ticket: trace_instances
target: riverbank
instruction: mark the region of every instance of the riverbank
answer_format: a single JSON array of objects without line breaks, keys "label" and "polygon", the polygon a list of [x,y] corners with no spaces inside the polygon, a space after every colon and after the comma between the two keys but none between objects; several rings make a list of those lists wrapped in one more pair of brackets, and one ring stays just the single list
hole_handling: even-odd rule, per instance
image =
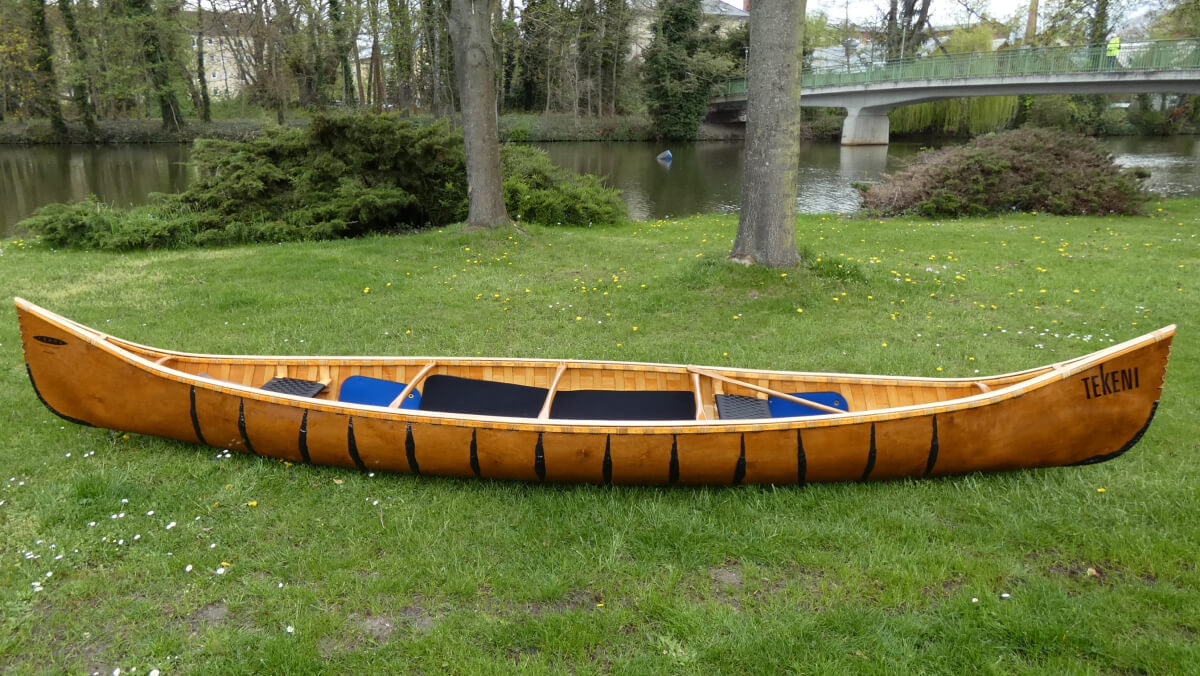
[{"label": "riverbank", "polygon": [[[500,120],[501,140],[517,142],[603,141],[649,141],[654,139],[649,117],[634,115],[598,118],[594,117],[575,118],[569,115],[540,115],[517,114],[502,116]],[[197,139],[208,138],[243,141],[259,137],[267,129],[277,126],[274,120],[255,119],[221,120],[208,123],[190,121],[178,132],[166,132],[158,120],[97,120],[98,138],[95,142],[103,144],[174,143],[190,143]],[[42,145],[63,143],[53,138],[49,124],[46,120],[0,122],[0,144]],[[705,124],[701,126],[698,140],[708,141],[741,139],[744,135],[744,128]],[[91,143],[81,122],[69,122],[67,144],[82,144]],[[308,125],[308,117],[298,117],[287,121],[287,126],[302,128]],[[413,119],[433,123],[433,117],[418,117]]]},{"label": "riverbank", "polygon": [[[500,117],[501,141],[524,142],[566,142],[589,141],[600,142],[655,141],[650,118],[644,115],[624,115],[608,117],[576,117],[563,114],[505,114]],[[273,118],[255,118],[218,120],[207,124],[191,120],[178,132],[164,132],[160,121],[151,119],[97,121],[98,141],[89,141],[83,124],[76,121],[68,122],[67,144],[188,143],[200,138],[212,138],[242,141],[260,136],[266,129],[277,126]],[[47,120],[19,121],[0,121],[0,144],[43,145],[64,143],[54,139]],[[720,141],[744,139],[744,124],[736,123],[728,125],[703,123],[699,129],[697,141]],[[825,138],[836,132],[840,124],[835,118],[832,123],[824,116],[817,116],[801,125],[804,139]],[[307,127],[309,117],[305,115],[287,119],[287,127]],[[412,119],[433,122],[433,117],[419,116]]]},{"label": "riverbank", "polygon": [[1181,672],[1200,662],[1194,611],[1200,604],[1200,483],[1195,460],[1200,432],[1200,323],[1193,275],[1200,237],[1200,200],[1153,203],[1146,217],[1057,217],[1027,214],[939,222],[799,216],[796,235],[808,267],[783,271],[741,268],[724,261],[738,218],[713,215],[592,228],[461,229],[342,241],[113,254],[63,251],[6,240],[0,247],[0,287],[117,336],[162,347],[218,353],[495,355],[674,362],[768,368],[954,376],[1012,371],[1080,355],[1176,321],[1179,333],[1158,414],[1142,441],[1120,458],[1097,465],[916,481],[702,490],[446,480],[287,464],[208,448],[72,425],[49,414],[30,387],[11,310],[0,326],[0,554],[8,564],[0,569],[0,660],[16,671],[241,673],[249,663],[268,673],[495,671],[499,663],[534,672],[751,673],[820,669],[831,672]]}]

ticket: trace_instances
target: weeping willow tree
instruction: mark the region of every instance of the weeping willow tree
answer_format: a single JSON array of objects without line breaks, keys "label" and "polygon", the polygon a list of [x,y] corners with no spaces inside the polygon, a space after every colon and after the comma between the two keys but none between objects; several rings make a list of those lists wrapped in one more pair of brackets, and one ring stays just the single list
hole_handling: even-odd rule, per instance
[{"label": "weeping willow tree", "polygon": [[[949,134],[968,134],[975,135],[1003,129],[1012,124],[1019,107],[1019,96],[993,96],[989,97],[955,98],[912,105],[893,109],[889,115],[891,130],[895,133],[931,132]],[[957,30],[943,42],[950,54],[987,51],[991,50],[992,33],[985,27],[981,25],[968,30]],[[935,59],[947,57],[940,55],[934,55],[925,58]]]}]

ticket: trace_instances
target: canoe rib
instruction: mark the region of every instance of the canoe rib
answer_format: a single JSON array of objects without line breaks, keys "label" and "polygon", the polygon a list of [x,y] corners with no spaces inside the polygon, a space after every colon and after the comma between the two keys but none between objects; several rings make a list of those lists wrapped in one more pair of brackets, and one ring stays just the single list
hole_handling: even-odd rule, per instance
[{"label": "canoe rib", "polygon": [[[1090,464],[1120,456],[1144,436],[1158,402],[1175,327],[1171,326],[1088,355],[1024,371],[972,380],[808,373],[620,362],[410,357],[264,357],[207,355],[161,350],[115,338],[16,299],[28,371],[36,396],[54,413],[71,422],[166,437],[295,461],[412,473],[554,481],[686,484],[780,483],[913,477],[1042,466]],[[391,378],[414,387],[429,373],[544,388],[550,393],[581,390],[667,390],[696,399],[694,418],[661,421],[524,418],[458,414],[343,403],[330,399],[349,375]],[[761,397],[756,389],[782,393],[836,390],[851,398],[852,410],[809,417],[723,420],[710,417],[716,392]],[[326,392],[310,398],[265,391],[255,387],[274,377],[330,380]],[[717,388],[715,380],[699,386],[697,372],[734,381]]]}]

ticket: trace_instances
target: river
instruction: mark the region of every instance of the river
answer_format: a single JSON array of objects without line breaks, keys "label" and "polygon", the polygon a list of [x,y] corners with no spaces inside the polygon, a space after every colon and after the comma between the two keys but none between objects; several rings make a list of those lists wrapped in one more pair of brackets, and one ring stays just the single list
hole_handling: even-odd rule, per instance
[{"label": "river", "polygon": [[[87,198],[89,194],[118,207],[144,203],[152,192],[177,192],[185,188],[193,173],[187,164],[191,148],[182,144],[82,146],[0,146],[0,238],[21,234],[15,225],[47,203]],[[639,219],[659,218],[711,211],[735,212],[740,204],[742,144],[738,142],[709,142],[684,144],[622,143],[555,143],[542,145],[558,165],[607,177],[609,184],[622,190],[632,216]],[[807,142],[802,146],[797,211],[807,213],[846,212],[856,210],[860,199],[850,184],[857,181],[877,181],[882,173],[893,172],[922,147],[921,142],[899,141],[886,146],[844,148],[833,141]],[[1140,165],[1152,171],[1146,187],[1166,197],[1200,195],[1200,137],[1179,136],[1171,137],[1115,137],[1103,141],[1123,166]],[[669,148],[673,156],[669,164],[656,160],[656,156]]]}]

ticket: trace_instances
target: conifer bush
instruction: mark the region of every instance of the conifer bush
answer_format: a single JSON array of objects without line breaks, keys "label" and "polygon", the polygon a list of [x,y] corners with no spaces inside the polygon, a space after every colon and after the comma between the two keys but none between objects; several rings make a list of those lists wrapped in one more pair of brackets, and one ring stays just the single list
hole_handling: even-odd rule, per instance
[{"label": "conifer bush", "polygon": [[878,185],[859,186],[865,210],[886,215],[917,214],[928,217],[960,217],[1020,211],[1038,211],[1059,214],[1139,214],[1151,196],[1141,190],[1141,182],[1149,174],[1141,168],[1123,170],[1114,163],[1111,155],[1095,139],[1064,131],[1029,128],[980,137],[960,146],[922,153],[907,167]]},{"label": "conifer bush", "polygon": [[[51,245],[107,249],[152,248],[326,239],[440,226],[464,219],[468,208],[463,136],[444,123],[425,125],[378,115],[315,117],[307,129],[275,129],[252,141],[199,140],[193,154],[199,177],[182,193],[156,196],[155,203],[126,210],[111,208],[94,200],[45,206],[23,224]],[[552,164],[544,152],[530,147],[507,145],[501,151],[504,190],[509,213],[524,222],[558,225],[608,224],[626,219],[626,210],[617,192],[589,174],[581,176]]]}]

